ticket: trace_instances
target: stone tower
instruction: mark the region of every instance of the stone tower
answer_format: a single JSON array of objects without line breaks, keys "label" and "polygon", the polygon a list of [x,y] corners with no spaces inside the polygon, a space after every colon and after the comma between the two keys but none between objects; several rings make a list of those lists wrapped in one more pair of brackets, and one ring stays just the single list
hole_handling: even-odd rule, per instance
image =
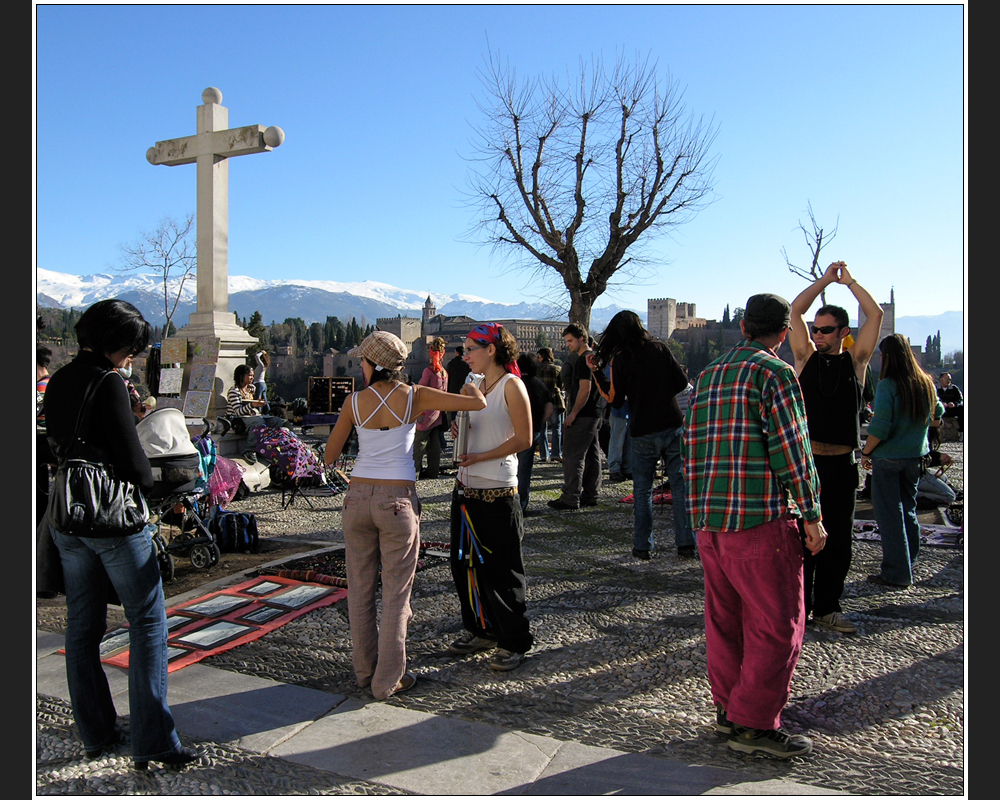
[{"label": "stone tower", "polygon": [[651,335],[663,341],[668,340],[676,327],[677,309],[677,300],[670,298],[647,299],[647,328]]},{"label": "stone tower", "polygon": [[422,321],[425,323],[435,316],[437,313],[436,308],[432,301],[430,296],[428,295],[423,308]]}]

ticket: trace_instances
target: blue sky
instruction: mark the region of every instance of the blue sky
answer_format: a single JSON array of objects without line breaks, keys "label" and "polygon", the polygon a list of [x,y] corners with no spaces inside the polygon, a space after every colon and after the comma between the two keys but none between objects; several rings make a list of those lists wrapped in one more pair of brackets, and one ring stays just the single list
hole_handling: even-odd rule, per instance
[{"label": "blue sky", "polygon": [[[963,309],[965,262],[965,8],[960,5],[682,5],[392,5],[58,5],[35,7],[36,266],[80,275],[110,271],[119,261],[119,246],[167,215],[178,217],[195,210],[195,167],[151,167],[144,154],[156,141],[193,134],[203,88],[219,87],[232,127],[253,124],[282,126],[287,140],[272,152],[233,159],[230,164],[230,273],[255,277],[377,281],[428,292],[471,294],[501,303],[549,297],[544,287],[465,238],[475,213],[464,201],[474,125],[481,121],[479,70],[491,47],[526,75],[574,72],[582,56],[647,53],[685,89],[685,106],[717,123],[715,202],[652,248],[658,264],[643,282],[620,286],[602,300],[644,311],[648,296],[696,303],[700,315],[715,319],[759,290],[794,297],[806,284],[785,267],[782,246],[796,263],[809,261],[798,225],[810,200],[820,224],[840,229],[823,261],[843,260],[880,302],[894,289],[899,317]],[[828,298],[854,311],[849,293],[838,286]]]}]

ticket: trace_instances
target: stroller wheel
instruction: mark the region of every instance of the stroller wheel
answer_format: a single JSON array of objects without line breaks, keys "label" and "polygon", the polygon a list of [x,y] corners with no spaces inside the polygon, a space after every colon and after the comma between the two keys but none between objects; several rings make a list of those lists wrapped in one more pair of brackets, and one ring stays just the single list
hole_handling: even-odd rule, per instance
[{"label": "stroller wheel", "polygon": [[192,547],[189,556],[191,562],[194,568],[200,570],[204,570],[209,568],[218,562],[217,554],[217,549],[215,545],[196,544]]},{"label": "stroller wheel", "polygon": [[157,559],[162,581],[164,583],[173,581],[175,574],[175,565],[172,555],[164,549],[157,553]]}]

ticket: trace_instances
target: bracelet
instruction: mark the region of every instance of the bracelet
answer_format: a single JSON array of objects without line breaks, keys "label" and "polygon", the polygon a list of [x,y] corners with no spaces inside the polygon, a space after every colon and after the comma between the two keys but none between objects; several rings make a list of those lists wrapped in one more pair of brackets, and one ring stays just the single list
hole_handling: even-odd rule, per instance
[{"label": "bracelet", "polygon": [[848,284],[846,288],[850,288],[852,286],[857,283],[857,279],[855,279],[849,284]]}]

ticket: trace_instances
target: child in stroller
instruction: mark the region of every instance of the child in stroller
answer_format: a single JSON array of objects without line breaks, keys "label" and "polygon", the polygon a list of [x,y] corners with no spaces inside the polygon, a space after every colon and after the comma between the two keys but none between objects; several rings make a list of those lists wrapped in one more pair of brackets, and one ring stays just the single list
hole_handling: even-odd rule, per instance
[{"label": "child in stroller", "polygon": [[[189,558],[193,567],[199,570],[209,569],[220,561],[221,553],[206,522],[207,512],[208,476],[203,468],[202,455],[191,439],[183,412],[173,407],[154,410],[138,422],[136,428],[143,449],[150,461],[154,477],[154,487],[146,498],[158,530],[152,535],[163,580],[171,581],[174,574],[174,554]],[[163,523],[175,525],[181,533],[168,537],[164,535]]]}]

